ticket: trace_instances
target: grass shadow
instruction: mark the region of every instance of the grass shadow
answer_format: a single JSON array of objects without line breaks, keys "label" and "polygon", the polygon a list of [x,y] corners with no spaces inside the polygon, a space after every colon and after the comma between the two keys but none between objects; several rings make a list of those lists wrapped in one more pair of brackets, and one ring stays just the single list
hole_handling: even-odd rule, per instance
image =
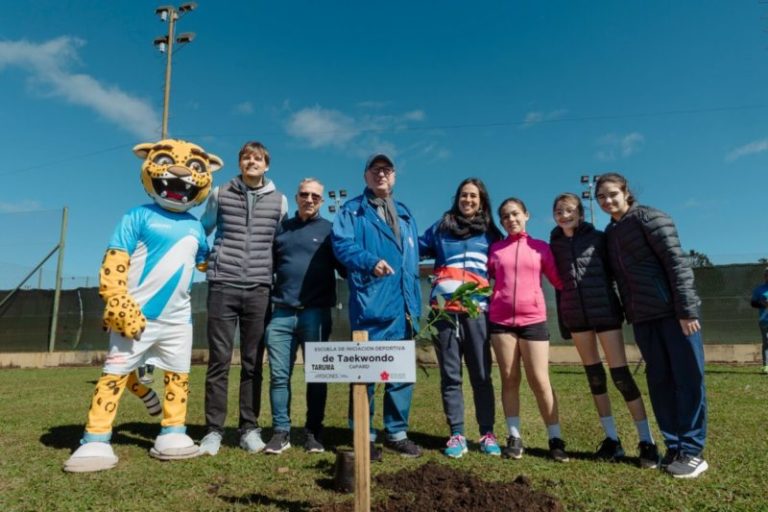
[{"label": "grass shadow", "polygon": [[294,501],[283,499],[274,498],[258,493],[251,493],[240,496],[218,496],[219,499],[230,505],[240,505],[256,507],[273,505],[280,510],[291,512],[308,512],[317,506],[307,501]]}]

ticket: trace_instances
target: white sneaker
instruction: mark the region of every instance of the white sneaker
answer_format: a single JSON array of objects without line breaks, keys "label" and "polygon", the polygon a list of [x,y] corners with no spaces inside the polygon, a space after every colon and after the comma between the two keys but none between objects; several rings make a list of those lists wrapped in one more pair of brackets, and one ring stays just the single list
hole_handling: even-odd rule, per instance
[{"label": "white sneaker", "polygon": [[199,451],[200,455],[209,454],[207,455],[215,456],[218,452],[220,448],[222,440],[222,434],[214,431],[215,432],[209,432],[201,441],[199,447]]},{"label": "white sneaker", "polygon": [[261,428],[255,428],[247,431],[240,437],[240,447],[250,453],[257,453],[263,451],[266,445],[265,444],[261,437]]}]

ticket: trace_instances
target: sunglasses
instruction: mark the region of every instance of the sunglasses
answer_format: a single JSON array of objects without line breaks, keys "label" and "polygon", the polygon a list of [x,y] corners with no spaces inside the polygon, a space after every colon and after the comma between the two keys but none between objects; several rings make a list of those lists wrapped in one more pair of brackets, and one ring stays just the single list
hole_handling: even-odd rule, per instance
[{"label": "sunglasses", "polygon": [[377,166],[375,167],[371,167],[367,169],[368,172],[375,176],[382,174],[385,176],[390,176],[394,172],[394,168],[389,166]]},{"label": "sunglasses", "polygon": [[298,193],[298,196],[303,199],[311,198],[314,202],[318,202],[322,200],[322,196],[318,194],[304,191]]}]

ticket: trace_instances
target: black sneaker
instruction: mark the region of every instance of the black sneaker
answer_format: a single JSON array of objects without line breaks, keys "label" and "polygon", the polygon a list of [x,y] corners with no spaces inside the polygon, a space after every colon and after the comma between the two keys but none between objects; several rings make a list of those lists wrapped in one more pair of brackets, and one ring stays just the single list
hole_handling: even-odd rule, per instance
[{"label": "black sneaker", "polygon": [[325,450],[323,445],[315,434],[311,432],[307,432],[305,441],[304,445],[304,449],[309,453],[323,453]]},{"label": "black sneaker", "polygon": [[376,447],[375,443],[372,440],[370,443],[370,462],[382,462],[383,456],[381,448]]},{"label": "black sneaker", "polygon": [[696,478],[708,469],[708,465],[706,461],[699,457],[683,453],[681,453],[673,462],[666,467],[666,471],[674,477],[677,478]]},{"label": "black sneaker", "polygon": [[502,454],[505,458],[509,458],[517,460],[521,459],[523,454],[524,450],[523,444],[521,438],[509,435],[507,439],[507,446],[503,449]]},{"label": "black sneaker", "polygon": [[554,461],[559,462],[568,462],[569,458],[565,450],[565,443],[562,439],[558,438],[550,438],[549,441],[549,452],[550,456]]},{"label": "black sneaker", "polygon": [[662,470],[664,470],[677,459],[679,455],[679,451],[676,449],[668,449],[664,456],[661,460],[659,465]]},{"label": "black sneaker", "polygon": [[398,452],[401,456],[411,458],[417,458],[421,456],[422,452],[421,448],[408,438],[406,438],[396,441],[385,440],[385,446],[388,448]]},{"label": "black sneaker", "polygon": [[621,443],[620,439],[614,439],[607,437],[601,442],[594,456],[599,460],[610,461],[614,462],[619,460],[624,457],[625,453]]},{"label": "black sneaker", "polygon": [[263,451],[268,454],[280,454],[291,447],[289,436],[289,432],[275,431],[272,437],[266,445]]},{"label": "black sneaker", "polygon": [[642,441],[638,444],[640,467],[644,469],[656,469],[659,465],[659,457],[657,445],[646,441]]}]

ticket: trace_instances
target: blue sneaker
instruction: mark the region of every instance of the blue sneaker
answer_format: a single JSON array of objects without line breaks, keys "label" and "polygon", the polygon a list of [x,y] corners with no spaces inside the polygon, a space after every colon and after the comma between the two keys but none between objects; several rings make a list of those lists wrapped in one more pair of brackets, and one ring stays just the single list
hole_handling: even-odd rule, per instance
[{"label": "blue sneaker", "polygon": [[468,452],[467,444],[466,439],[463,435],[459,434],[454,434],[448,440],[446,449],[444,450],[444,454],[449,457],[454,458],[461,458],[464,454]]},{"label": "blue sneaker", "polygon": [[480,447],[480,451],[483,453],[494,456],[501,456],[501,450],[498,444],[498,441],[493,433],[488,433],[481,437],[479,441]]}]

